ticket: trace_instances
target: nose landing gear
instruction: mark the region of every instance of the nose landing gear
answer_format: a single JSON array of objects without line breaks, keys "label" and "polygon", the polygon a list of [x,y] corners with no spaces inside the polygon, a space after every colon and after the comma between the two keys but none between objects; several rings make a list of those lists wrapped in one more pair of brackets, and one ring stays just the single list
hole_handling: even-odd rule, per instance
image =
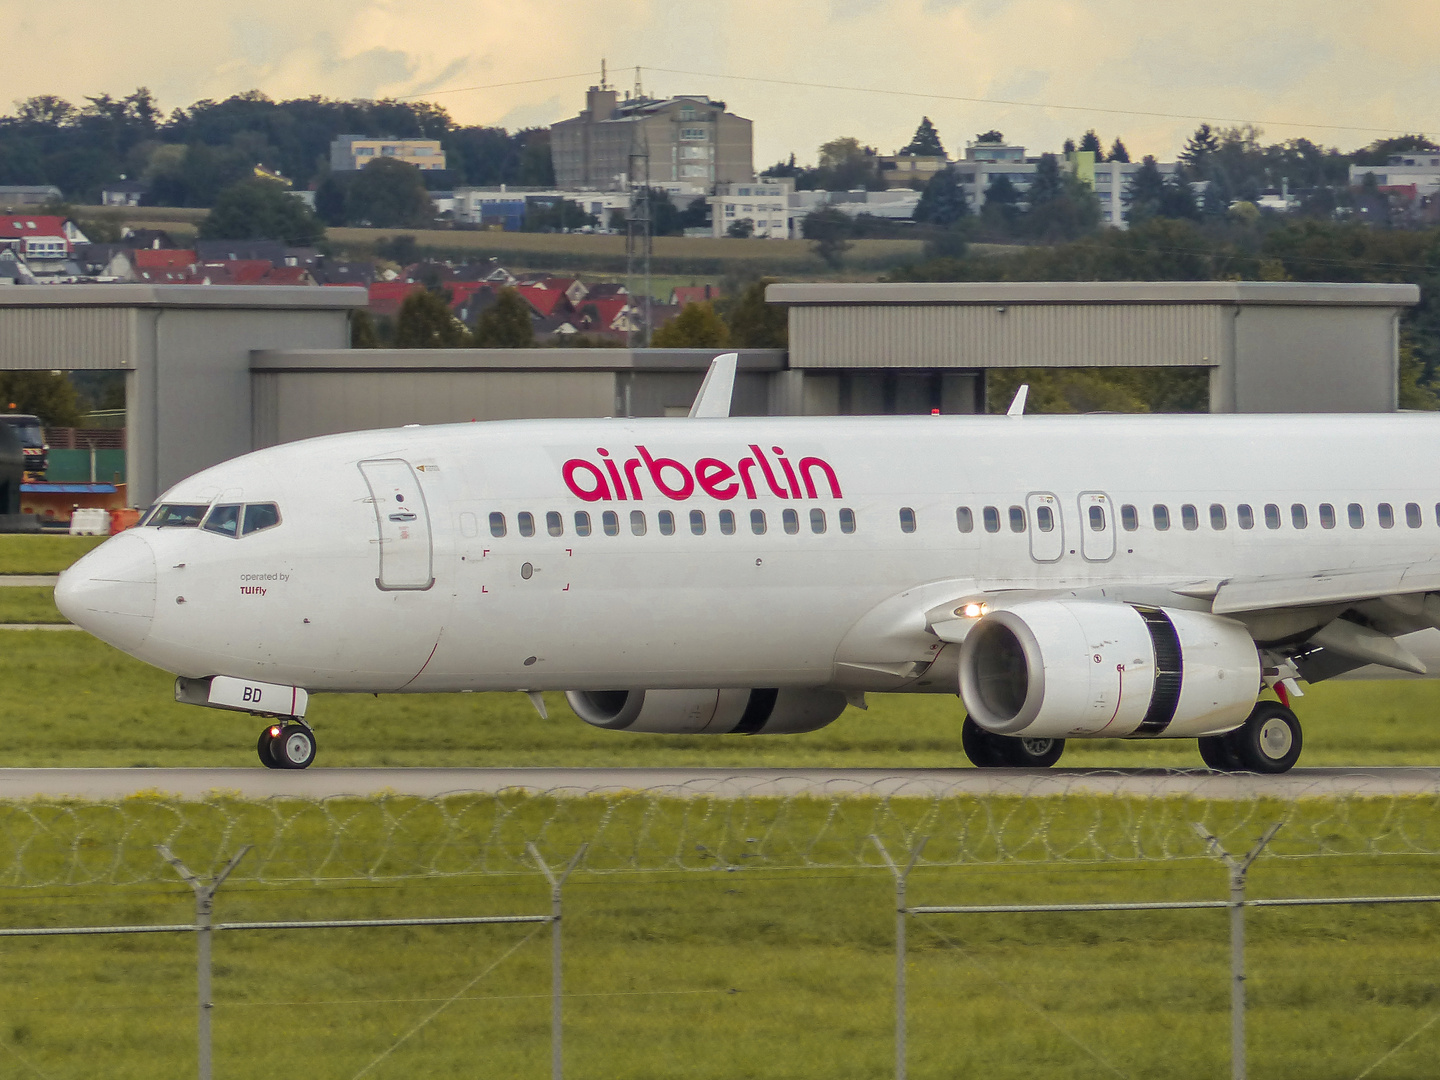
[{"label": "nose landing gear", "polygon": [[292,718],[287,721],[273,723],[261,732],[257,745],[257,753],[265,768],[280,769],[305,769],[314,761],[317,748],[313,731],[304,723]]}]

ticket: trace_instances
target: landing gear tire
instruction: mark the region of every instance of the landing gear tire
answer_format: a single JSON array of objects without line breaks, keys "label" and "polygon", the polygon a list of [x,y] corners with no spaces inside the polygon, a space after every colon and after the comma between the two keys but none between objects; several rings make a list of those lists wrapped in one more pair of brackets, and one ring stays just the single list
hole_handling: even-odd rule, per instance
[{"label": "landing gear tire", "polygon": [[1198,743],[1199,752],[1206,766],[1215,771],[1224,772],[1240,771],[1242,767],[1227,744],[1227,735],[1200,737]]},{"label": "landing gear tire", "polygon": [[1277,702],[1260,701],[1243,725],[1221,737],[1242,770],[1268,774],[1284,773],[1293,767],[1301,754],[1303,739],[1301,725],[1293,711]]},{"label": "landing gear tire", "polygon": [[1063,753],[1065,743],[1064,739],[1039,739],[996,735],[983,729],[967,716],[962,726],[962,747],[968,759],[978,768],[1047,768],[1055,764]]},{"label": "landing gear tire", "polygon": [[293,721],[288,723],[271,725],[262,732],[257,748],[261,760],[268,768],[304,770],[314,761],[317,748],[313,731],[305,725]]}]

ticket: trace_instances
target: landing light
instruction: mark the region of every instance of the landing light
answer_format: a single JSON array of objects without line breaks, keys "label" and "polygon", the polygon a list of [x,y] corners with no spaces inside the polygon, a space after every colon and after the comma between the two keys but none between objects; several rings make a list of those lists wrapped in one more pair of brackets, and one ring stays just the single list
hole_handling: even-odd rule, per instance
[{"label": "landing light", "polygon": [[273,738],[278,737],[281,732],[281,728],[278,726],[272,726],[269,730],[269,735]]},{"label": "landing light", "polygon": [[960,617],[977,619],[988,613],[988,605],[982,602],[970,602],[959,607],[955,610],[955,614]]}]

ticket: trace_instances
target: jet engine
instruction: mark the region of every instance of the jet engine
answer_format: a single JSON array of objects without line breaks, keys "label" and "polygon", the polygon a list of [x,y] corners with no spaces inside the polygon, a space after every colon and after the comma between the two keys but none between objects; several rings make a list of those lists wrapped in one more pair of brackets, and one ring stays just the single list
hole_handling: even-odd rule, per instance
[{"label": "jet engine", "polygon": [[585,722],[604,729],[669,734],[778,734],[801,733],[816,730],[838,718],[848,704],[844,693],[811,689],[644,690],[572,691],[565,694],[572,710]]},{"label": "jet engine", "polygon": [[1257,647],[1242,624],[1206,613],[1148,607],[1109,601],[1032,601],[992,611],[980,618],[964,639],[959,662],[960,695],[971,718],[983,729],[997,734],[1038,738],[1195,737],[1231,730],[1243,722],[1252,709],[1262,681]]}]

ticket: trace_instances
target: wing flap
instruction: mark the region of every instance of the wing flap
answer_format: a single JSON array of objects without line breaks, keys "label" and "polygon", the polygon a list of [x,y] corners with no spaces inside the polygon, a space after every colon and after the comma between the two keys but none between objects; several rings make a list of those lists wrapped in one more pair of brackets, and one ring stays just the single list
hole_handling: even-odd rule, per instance
[{"label": "wing flap", "polygon": [[1390,567],[1327,571],[1309,575],[1233,579],[1223,582],[1215,593],[1211,610],[1216,614],[1238,614],[1271,609],[1358,602],[1392,596],[1440,591],[1440,564],[1426,563]]}]

